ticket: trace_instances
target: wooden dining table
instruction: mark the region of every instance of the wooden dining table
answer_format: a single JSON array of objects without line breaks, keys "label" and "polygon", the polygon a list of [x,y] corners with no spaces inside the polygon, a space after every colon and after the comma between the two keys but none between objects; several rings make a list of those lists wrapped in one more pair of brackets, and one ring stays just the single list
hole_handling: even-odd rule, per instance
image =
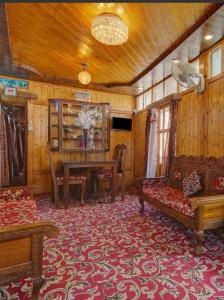
[{"label": "wooden dining table", "polygon": [[63,162],[64,174],[64,201],[66,206],[68,206],[69,200],[69,182],[70,170],[73,169],[80,169],[87,168],[85,169],[93,168],[91,169],[106,168],[111,168],[112,176],[112,185],[111,198],[111,202],[114,202],[115,200],[116,188],[117,190],[116,183],[117,185],[116,179],[117,165],[117,161],[115,160],[104,160],[100,161],[65,161]]}]

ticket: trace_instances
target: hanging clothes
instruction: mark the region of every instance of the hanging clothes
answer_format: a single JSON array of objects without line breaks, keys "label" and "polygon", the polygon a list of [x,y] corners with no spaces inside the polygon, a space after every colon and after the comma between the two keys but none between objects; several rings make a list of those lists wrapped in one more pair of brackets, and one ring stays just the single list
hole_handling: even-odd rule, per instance
[{"label": "hanging clothes", "polygon": [[9,167],[8,160],[9,162],[8,151],[8,142],[7,135],[6,124],[5,119],[6,121],[6,116],[5,112],[1,111],[0,112],[0,156],[0,187],[3,186],[7,186],[10,184]]},{"label": "hanging clothes", "polygon": [[20,185],[25,184],[24,154],[25,144],[25,125],[24,121],[25,111],[21,108],[11,106],[2,104],[0,107],[0,171],[0,187],[11,185]]},{"label": "hanging clothes", "polygon": [[9,152],[11,156],[12,162],[12,177],[20,175],[19,174],[19,164],[17,151],[16,134],[15,130],[14,123],[11,116],[9,114],[7,117],[7,123],[8,131],[7,129],[9,144],[10,149]]},{"label": "hanging clothes", "polygon": [[22,134],[23,129],[19,123],[18,121],[15,122],[16,132],[16,139],[17,147],[17,151],[19,166],[20,171],[23,170],[24,158],[24,151],[23,138]]}]

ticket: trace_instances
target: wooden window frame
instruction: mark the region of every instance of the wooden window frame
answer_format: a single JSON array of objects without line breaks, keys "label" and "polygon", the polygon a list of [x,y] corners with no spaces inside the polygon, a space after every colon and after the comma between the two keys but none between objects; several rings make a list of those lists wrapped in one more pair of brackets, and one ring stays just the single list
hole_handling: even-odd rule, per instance
[{"label": "wooden window frame", "polygon": [[[222,73],[223,69],[223,49],[222,44],[217,46],[216,47],[211,49],[208,54],[208,71],[209,79],[213,78],[220,75]],[[220,73],[216,74],[217,75],[212,75],[212,54],[218,50],[219,48],[221,52],[221,68]]]}]

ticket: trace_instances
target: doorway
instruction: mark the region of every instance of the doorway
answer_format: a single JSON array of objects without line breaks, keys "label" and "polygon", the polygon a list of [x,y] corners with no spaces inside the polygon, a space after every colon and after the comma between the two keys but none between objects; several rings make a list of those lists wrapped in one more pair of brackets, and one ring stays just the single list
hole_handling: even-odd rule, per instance
[{"label": "doorway", "polygon": [[19,186],[26,185],[27,181],[26,175],[27,161],[27,105],[17,105],[5,103],[0,103],[0,187],[15,186]]}]

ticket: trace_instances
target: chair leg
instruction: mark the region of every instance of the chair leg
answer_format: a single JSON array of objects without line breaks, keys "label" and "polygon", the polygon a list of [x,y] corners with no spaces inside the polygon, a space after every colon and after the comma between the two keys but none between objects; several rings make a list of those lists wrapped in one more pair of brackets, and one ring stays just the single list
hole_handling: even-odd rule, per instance
[{"label": "chair leg", "polygon": [[142,215],[144,212],[144,201],[141,195],[139,198],[139,202],[141,206],[139,211]]},{"label": "chair leg", "polygon": [[53,186],[52,186],[50,195],[51,199],[51,202],[54,203],[55,203],[55,194]]},{"label": "chair leg", "polygon": [[84,199],[86,184],[86,180],[84,180],[81,185],[81,204],[84,205],[85,203]]},{"label": "chair leg", "polygon": [[121,199],[124,200],[125,198],[125,190],[126,186],[124,178],[122,179],[121,188]]},{"label": "chair leg", "polygon": [[98,201],[101,202],[102,196],[102,184],[103,184],[101,180],[98,180],[98,194],[97,192],[98,196]]},{"label": "chair leg", "polygon": [[54,191],[54,202],[56,207],[59,207],[59,190],[58,186],[55,186]]}]

